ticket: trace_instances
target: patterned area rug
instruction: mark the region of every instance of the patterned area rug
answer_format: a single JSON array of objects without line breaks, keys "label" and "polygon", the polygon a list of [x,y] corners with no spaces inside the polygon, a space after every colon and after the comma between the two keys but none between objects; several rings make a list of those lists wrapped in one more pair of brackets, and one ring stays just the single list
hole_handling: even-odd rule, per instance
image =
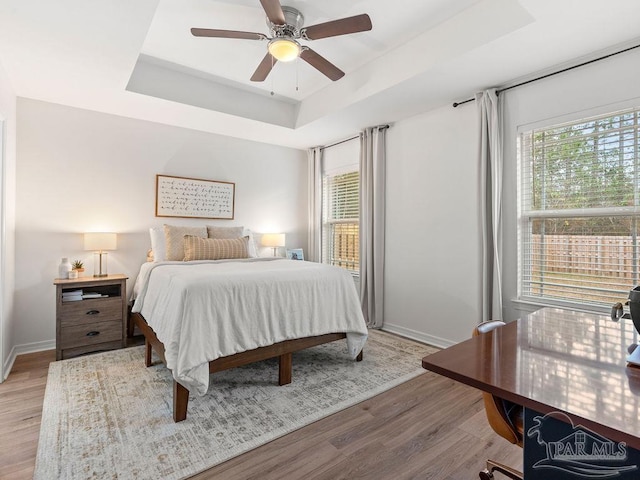
[{"label": "patterned area rug", "polygon": [[351,361],[347,356],[345,341],[334,342],[296,353],[293,357],[293,383],[281,387],[277,385],[278,369],[277,360],[270,360],[214,374],[206,396],[190,398],[187,419],[177,424],[172,421],[172,376],[162,364],[144,368],[144,347],[135,347],[52,363],[49,368],[34,479],[178,479],[190,476],[329,415],[367,399],[423,373],[421,358],[437,349],[377,331],[370,331],[362,362]]}]

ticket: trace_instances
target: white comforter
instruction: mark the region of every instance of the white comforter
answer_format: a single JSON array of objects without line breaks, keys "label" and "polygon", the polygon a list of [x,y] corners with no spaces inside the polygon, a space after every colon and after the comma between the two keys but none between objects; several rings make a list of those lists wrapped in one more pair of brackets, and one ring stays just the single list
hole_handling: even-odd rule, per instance
[{"label": "white comforter", "polygon": [[135,301],[132,311],[141,313],[164,345],[167,365],[176,380],[196,395],[206,394],[209,381],[208,361],[286,340],[337,332],[347,332],[347,349],[354,359],[362,349],[367,337],[367,330],[354,284],[350,274],[341,268],[310,262],[268,258],[255,258],[236,261],[166,262],[146,264],[141,270],[134,289]]}]

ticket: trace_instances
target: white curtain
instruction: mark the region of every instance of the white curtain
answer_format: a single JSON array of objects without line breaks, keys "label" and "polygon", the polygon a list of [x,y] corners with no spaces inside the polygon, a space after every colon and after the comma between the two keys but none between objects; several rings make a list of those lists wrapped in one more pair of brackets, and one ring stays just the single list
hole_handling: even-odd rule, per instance
[{"label": "white curtain", "polygon": [[501,124],[501,106],[496,89],[491,89],[476,94],[475,98],[478,110],[480,131],[479,146],[480,198],[480,211],[482,234],[482,270],[481,274],[482,290],[482,320],[502,320],[502,232],[501,211],[503,167]]},{"label": "white curtain", "polygon": [[368,128],[360,133],[360,218],[359,222],[360,242],[360,294],[362,310],[368,327],[379,328],[383,326],[384,303],[383,305],[385,235],[385,196],[386,130],[388,126]]},{"label": "white curtain", "polygon": [[321,233],[322,197],[322,160],[323,150],[320,146],[308,149],[308,175],[309,209],[308,242],[309,250],[307,253],[306,258],[311,261],[318,262],[321,260],[321,241],[322,237]]}]

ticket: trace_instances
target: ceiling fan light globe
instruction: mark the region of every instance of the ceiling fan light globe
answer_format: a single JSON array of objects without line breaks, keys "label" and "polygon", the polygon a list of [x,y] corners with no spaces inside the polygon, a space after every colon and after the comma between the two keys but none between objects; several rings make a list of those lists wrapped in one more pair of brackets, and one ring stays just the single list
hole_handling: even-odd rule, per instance
[{"label": "ceiling fan light globe", "polygon": [[279,61],[284,62],[294,61],[299,55],[301,50],[299,43],[292,39],[280,38],[269,41],[268,50],[271,55]]}]

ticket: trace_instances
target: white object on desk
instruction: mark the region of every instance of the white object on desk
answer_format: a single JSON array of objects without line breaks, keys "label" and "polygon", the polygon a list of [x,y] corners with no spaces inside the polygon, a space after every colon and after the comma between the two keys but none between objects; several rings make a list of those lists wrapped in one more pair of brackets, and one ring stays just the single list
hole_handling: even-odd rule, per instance
[{"label": "white object on desk", "polygon": [[626,357],[626,361],[629,363],[640,366],[640,347],[636,346],[636,347],[631,354]]}]

